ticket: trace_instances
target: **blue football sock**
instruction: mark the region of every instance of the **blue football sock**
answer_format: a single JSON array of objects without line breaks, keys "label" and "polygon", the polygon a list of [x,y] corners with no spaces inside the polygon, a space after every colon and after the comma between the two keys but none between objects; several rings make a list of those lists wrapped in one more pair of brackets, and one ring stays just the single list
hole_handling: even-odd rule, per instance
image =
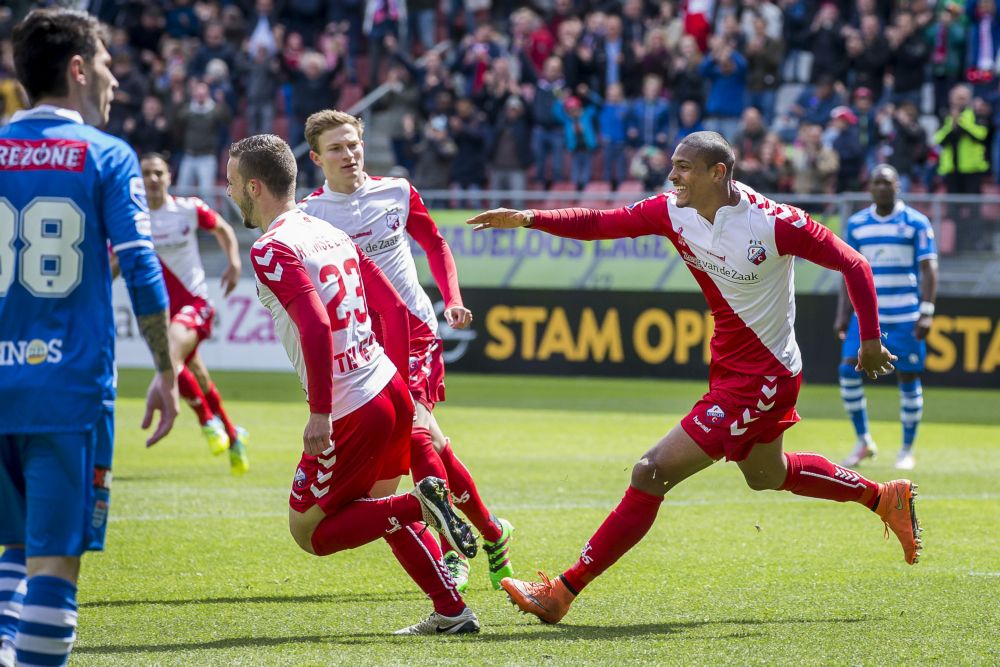
[{"label": "blue football sock", "polygon": [[839,367],[839,374],[840,392],[844,408],[851,420],[858,438],[870,440],[866,402],[863,385],[863,374],[859,371],[855,370],[854,366],[848,363],[842,363]]},{"label": "blue football sock", "polygon": [[58,577],[39,575],[29,579],[15,642],[19,667],[39,666],[60,667],[66,664],[76,637],[77,613],[76,595],[77,589],[73,583]]},{"label": "blue football sock", "polygon": [[900,418],[902,423],[903,441],[903,449],[909,450],[915,439],[916,433],[922,417],[923,403],[922,381],[918,378],[911,382],[899,382],[900,400]]},{"label": "blue football sock", "polygon": [[0,557],[0,640],[13,640],[16,632],[26,590],[26,572],[25,549],[20,548],[7,548]]}]

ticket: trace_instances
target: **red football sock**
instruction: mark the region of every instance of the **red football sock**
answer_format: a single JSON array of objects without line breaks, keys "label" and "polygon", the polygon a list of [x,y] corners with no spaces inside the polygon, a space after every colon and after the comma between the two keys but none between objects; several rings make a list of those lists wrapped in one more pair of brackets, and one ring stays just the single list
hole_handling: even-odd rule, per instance
[{"label": "red football sock", "polygon": [[502,528],[492,520],[492,515],[486,507],[479,494],[470,472],[454,453],[449,442],[439,453],[440,458],[447,472],[447,480],[453,495],[454,503],[477,529],[484,540],[495,542],[501,538]]},{"label": "red football sock", "polygon": [[386,532],[422,520],[422,511],[420,503],[415,497],[409,494],[402,494],[375,499],[363,498],[347,503],[331,514],[322,519],[314,531],[311,540],[314,552],[321,557],[343,550],[356,548],[385,536]]},{"label": "red football sock", "polygon": [[177,376],[179,394],[195,412],[200,424],[204,425],[213,417],[213,413],[193,373],[185,366]]},{"label": "red football sock", "polygon": [[465,603],[456,588],[454,582],[442,560],[442,555],[437,543],[423,524],[412,523],[384,536],[395,556],[406,572],[430,598],[437,613],[447,616],[457,616],[465,607]]},{"label": "red football sock", "polygon": [[832,500],[840,502],[852,501],[861,503],[870,508],[873,506],[878,495],[878,484],[863,477],[856,472],[842,467],[817,454],[794,452],[785,454],[788,469],[786,478],[780,490],[786,490],[798,495]]},{"label": "red football sock", "polygon": [[222,406],[222,400],[214,383],[210,387],[206,397],[208,403],[211,409],[222,421],[228,435],[232,444],[237,440],[237,432],[233,423],[231,422]]},{"label": "red football sock", "polygon": [[630,486],[622,500],[587,543],[578,561],[561,575],[576,594],[614,563],[643,538],[653,524],[663,497],[650,494]]},{"label": "red football sock", "polygon": [[411,453],[410,457],[411,473],[414,484],[429,476],[433,476],[448,481],[448,475],[440,456],[434,449],[432,437],[429,429],[425,427],[414,426],[411,433]]}]

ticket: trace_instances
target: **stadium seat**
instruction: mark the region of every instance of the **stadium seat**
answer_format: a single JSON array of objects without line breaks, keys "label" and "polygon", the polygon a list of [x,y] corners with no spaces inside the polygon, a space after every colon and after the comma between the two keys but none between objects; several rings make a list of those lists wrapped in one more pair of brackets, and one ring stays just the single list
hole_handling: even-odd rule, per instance
[{"label": "stadium seat", "polygon": [[581,198],[580,204],[588,208],[608,208],[609,199],[611,192],[609,183],[604,181],[592,181],[585,186],[583,192],[588,195],[601,195],[600,197],[590,198]]},{"label": "stadium seat", "polygon": [[799,83],[785,83],[780,86],[777,91],[775,101],[775,116],[780,117],[786,115],[791,107],[805,88],[805,84]]},{"label": "stadium seat", "polygon": [[937,231],[937,240],[938,250],[941,255],[950,255],[955,252],[956,242],[956,225],[951,219],[946,219],[941,221]]}]

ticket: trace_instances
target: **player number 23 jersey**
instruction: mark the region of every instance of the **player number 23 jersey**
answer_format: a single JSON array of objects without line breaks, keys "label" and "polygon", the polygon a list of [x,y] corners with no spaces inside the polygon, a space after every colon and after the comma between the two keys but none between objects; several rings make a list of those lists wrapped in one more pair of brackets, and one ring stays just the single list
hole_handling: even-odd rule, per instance
[{"label": "player number 23 jersey", "polygon": [[346,234],[295,209],[279,217],[270,228],[252,247],[251,258],[257,276],[259,300],[271,311],[279,337],[305,388],[309,388],[309,373],[297,328],[287,312],[288,304],[303,294],[315,290],[327,312],[333,337],[333,420],[337,419],[355,410],[380,392],[396,371],[373,334],[361,276],[360,258],[354,243]]}]

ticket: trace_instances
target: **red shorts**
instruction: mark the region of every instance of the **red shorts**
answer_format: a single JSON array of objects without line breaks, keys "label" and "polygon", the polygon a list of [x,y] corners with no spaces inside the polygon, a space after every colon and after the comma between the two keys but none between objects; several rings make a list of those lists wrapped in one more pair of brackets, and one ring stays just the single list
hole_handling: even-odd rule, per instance
[{"label": "red shorts", "polygon": [[172,316],[171,321],[178,323],[194,331],[197,335],[199,343],[211,337],[212,325],[215,314],[215,308],[204,299],[196,298],[183,306]]},{"label": "red shorts", "polygon": [[440,339],[434,338],[414,338],[410,343],[408,384],[410,393],[414,401],[420,403],[429,410],[433,410],[436,403],[444,401],[445,397],[444,375],[445,371],[442,355],[442,343]]},{"label": "red shorts", "polygon": [[290,508],[302,513],[318,504],[328,515],[350,501],[368,496],[373,485],[379,480],[396,478],[409,472],[410,435],[413,421],[413,405],[404,381],[397,373],[381,392],[360,408],[333,422],[331,447],[318,457],[303,453],[294,476],[289,500]]},{"label": "red shorts", "polygon": [[682,429],[713,459],[725,458],[730,461],[740,461],[746,458],[755,444],[772,442],[800,419],[795,406],[801,382],[801,374],[793,377],[747,375],[716,367],[710,369],[709,390],[681,422]]}]

